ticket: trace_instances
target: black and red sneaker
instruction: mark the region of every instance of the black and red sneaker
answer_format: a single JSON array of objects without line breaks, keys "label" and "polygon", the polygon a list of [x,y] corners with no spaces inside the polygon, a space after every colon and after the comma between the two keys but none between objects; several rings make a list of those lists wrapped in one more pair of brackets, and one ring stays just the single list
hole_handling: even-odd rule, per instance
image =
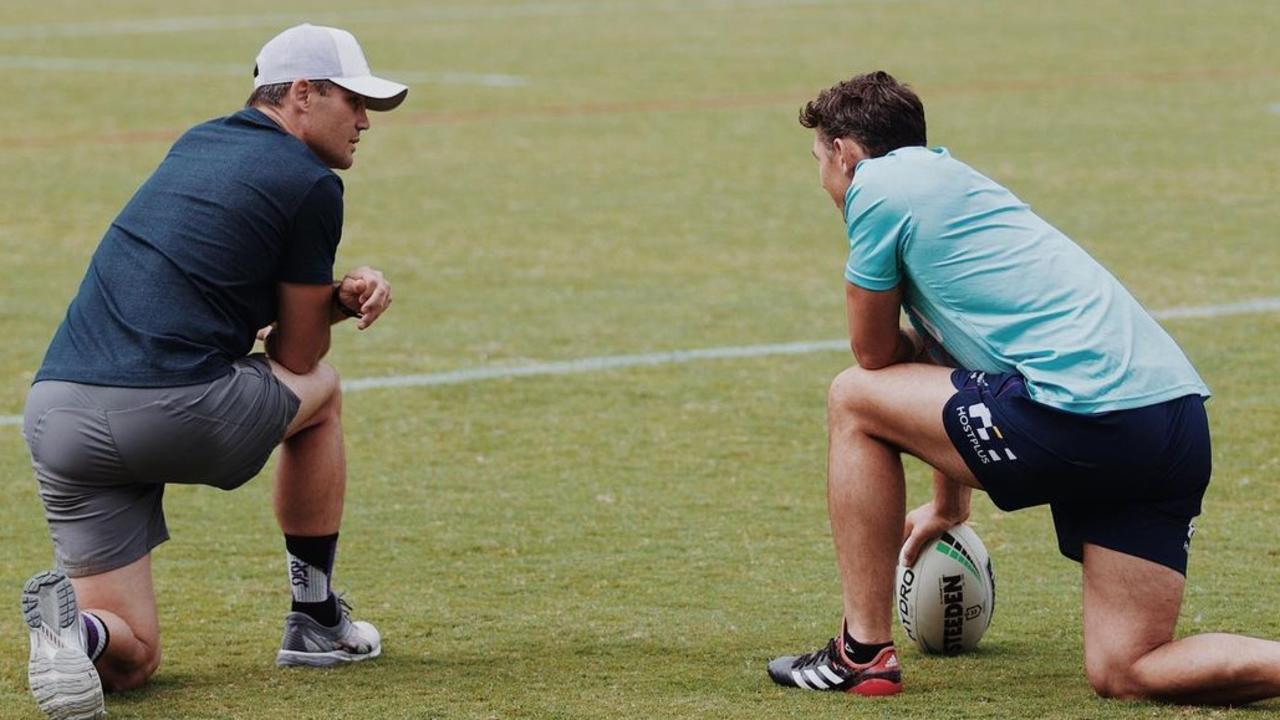
[{"label": "black and red sneaker", "polygon": [[839,638],[833,638],[823,649],[801,656],[785,656],[777,658],[768,664],[768,673],[772,680],[779,685],[809,690],[841,691],[866,696],[881,696],[897,694],[902,691],[901,671],[895,650],[892,646],[882,649],[870,663],[854,664],[846,654]]}]

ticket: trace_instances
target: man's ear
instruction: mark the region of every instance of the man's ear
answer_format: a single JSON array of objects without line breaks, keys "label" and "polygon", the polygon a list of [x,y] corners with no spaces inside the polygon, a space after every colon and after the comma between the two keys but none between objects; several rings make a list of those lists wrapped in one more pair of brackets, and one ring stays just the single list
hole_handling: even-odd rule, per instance
[{"label": "man's ear", "polygon": [[833,139],[833,151],[839,161],[842,170],[846,175],[851,176],[858,163],[867,157],[867,153],[858,143],[847,137]]},{"label": "man's ear", "polygon": [[299,79],[292,82],[289,89],[289,95],[294,101],[300,110],[307,110],[313,89],[310,83],[304,79]]}]

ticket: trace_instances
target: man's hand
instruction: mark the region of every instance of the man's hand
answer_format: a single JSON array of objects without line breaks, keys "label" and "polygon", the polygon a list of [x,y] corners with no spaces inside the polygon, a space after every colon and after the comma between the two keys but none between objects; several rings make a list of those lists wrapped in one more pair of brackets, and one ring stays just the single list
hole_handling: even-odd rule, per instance
[{"label": "man's hand", "polygon": [[921,550],[947,530],[968,519],[969,515],[966,502],[963,510],[957,509],[953,511],[940,511],[932,501],[917,508],[906,515],[904,526],[904,542],[900,555],[899,564],[909,567],[914,564]]},{"label": "man's hand", "polygon": [[389,306],[392,301],[391,286],[380,271],[367,266],[363,266],[348,272],[342,279],[337,287],[337,302],[352,312],[357,313],[357,328],[363,330],[372,325]]},{"label": "man's hand", "polygon": [[915,352],[912,362],[931,364],[947,367],[955,368],[960,366],[934,338],[926,334],[922,335],[913,328],[908,327],[902,331],[911,342]]},{"label": "man's hand", "polygon": [[927,336],[923,336],[912,327],[902,327],[901,331],[911,346],[911,353],[908,362],[921,363],[932,363],[930,356],[929,350],[932,339]]}]

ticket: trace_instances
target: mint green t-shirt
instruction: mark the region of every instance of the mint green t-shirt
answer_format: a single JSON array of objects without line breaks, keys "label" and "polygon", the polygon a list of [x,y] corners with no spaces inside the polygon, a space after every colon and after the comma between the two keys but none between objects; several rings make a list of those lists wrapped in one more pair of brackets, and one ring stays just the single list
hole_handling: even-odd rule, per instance
[{"label": "mint green t-shirt", "polygon": [[1008,190],[950,156],[945,148],[906,147],[859,163],[844,203],[850,249],[844,278],[863,289],[882,292],[903,283],[904,308],[916,328],[929,334],[965,369],[993,372],[1018,372],[1026,378],[1030,397],[1048,406],[1079,413],[1096,413],[1142,407],[1191,394],[1208,397],[1210,392],[1178,345],[1108,271],[1058,229],[1045,222]]}]

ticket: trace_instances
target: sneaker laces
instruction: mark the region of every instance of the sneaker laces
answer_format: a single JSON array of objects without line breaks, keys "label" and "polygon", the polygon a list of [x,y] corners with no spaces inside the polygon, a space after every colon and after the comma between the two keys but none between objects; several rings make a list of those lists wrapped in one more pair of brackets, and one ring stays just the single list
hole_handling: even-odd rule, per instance
[{"label": "sneaker laces", "polygon": [[828,664],[840,667],[846,666],[836,647],[837,638],[832,638],[825,648],[797,657],[792,664],[792,669]]}]

